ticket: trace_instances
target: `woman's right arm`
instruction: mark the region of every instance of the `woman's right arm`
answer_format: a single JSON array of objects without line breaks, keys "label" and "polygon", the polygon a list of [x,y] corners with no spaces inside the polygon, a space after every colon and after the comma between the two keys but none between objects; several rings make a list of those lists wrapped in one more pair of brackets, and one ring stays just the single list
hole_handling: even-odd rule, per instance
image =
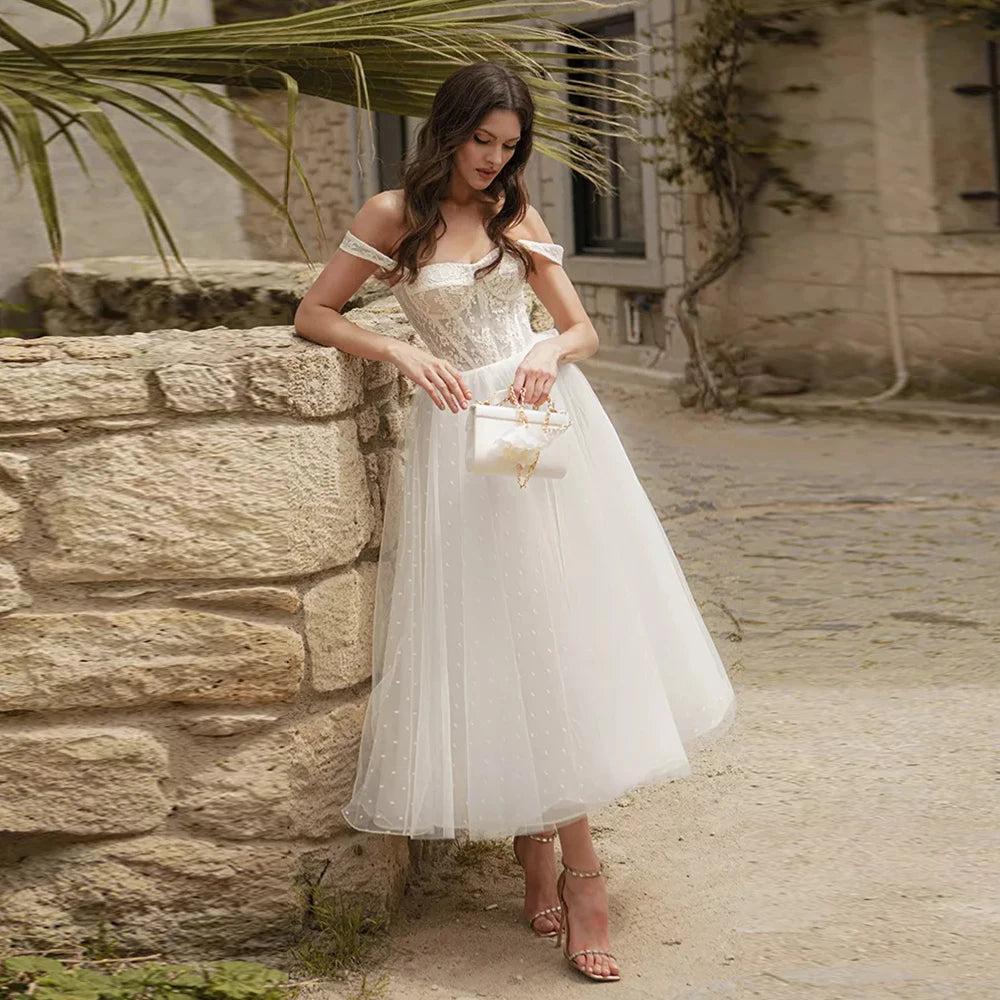
[{"label": "woman's right arm", "polygon": [[[365,280],[379,269],[379,265],[338,248],[299,304],[294,317],[294,326],[298,335],[327,347],[333,347],[368,359],[393,363],[405,375],[427,391],[439,409],[444,409],[446,402],[453,412],[466,408],[472,396],[458,370],[446,360],[438,358],[413,344],[363,328],[343,316],[340,311]],[[385,253],[379,244],[386,234],[396,232],[399,224],[400,209],[396,192],[382,192],[367,200],[347,228],[363,241]]]},{"label": "woman's right arm", "polygon": [[[344,317],[340,312],[346,302],[378,268],[377,264],[338,248],[299,304],[294,319],[295,331],[301,336],[327,347],[332,347],[373,360],[390,361],[394,345],[400,343],[394,338],[361,328]],[[379,248],[379,241],[393,231],[392,205],[384,192],[369,199],[361,208],[349,226],[349,230],[369,245]]]}]

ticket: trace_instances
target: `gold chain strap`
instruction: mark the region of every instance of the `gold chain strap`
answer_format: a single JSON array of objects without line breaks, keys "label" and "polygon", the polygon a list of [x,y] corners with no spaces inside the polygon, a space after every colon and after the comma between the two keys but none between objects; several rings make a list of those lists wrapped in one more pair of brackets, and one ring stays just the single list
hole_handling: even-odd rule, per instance
[{"label": "gold chain strap", "polygon": [[[523,401],[524,389],[515,391],[512,383],[508,386],[506,398],[498,404],[493,403],[491,399],[474,401],[483,405],[502,405],[509,402],[518,408],[518,419],[524,426],[528,424]],[[516,474],[520,489],[524,488],[530,479],[540,458],[540,450],[536,450],[535,456],[529,465],[525,466],[521,462],[516,463]],[[562,413],[553,403],[551,399],[547,397],[545,401],[547,408],[545,418],[541,428],[546,432],[550,425],[552,413]],[[540,404],[534,404],[533,409],[538,410]],[[571,425],[571,420],[567,420],[567,428]]]}]

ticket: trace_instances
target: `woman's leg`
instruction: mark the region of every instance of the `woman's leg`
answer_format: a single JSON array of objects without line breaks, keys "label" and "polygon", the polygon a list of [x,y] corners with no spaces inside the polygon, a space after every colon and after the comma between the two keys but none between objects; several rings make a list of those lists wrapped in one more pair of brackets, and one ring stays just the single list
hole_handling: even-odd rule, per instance
[{"label": "woman's leg", "polygon": [[[607,898],[604,877],[578,877],[566,873],[563,892],[569,917],[568,925],[570,932],[567,949],[570,954],[584,947],[609,951]],[[592,843],[587,816],[558,828],[564,863],[577,870],[592,871],[597,869],[600,862]],[[620,970],[616,961],[607,955],[579,955],[574,961],[580,968],[599,975],[619,975]]]},{"label": "woman's leg", "polygon": [[[554,853],[555,841],[541,842],[526,836],[517,838],[517,854],[525,871],[525,893],[524,912],[526,921],[539,911],[559,905],[556,889],[556,870]],[[560,914],[556,912],[538,917],[533,928],[540,933],[555,931],[559,926]],[[548,832],[539,831],[540,835],[548,836]]]}]

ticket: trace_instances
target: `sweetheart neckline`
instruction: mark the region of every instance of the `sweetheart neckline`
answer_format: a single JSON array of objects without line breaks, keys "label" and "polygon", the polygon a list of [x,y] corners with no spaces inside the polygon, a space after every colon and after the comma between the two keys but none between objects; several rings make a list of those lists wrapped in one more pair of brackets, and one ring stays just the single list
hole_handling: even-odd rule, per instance
[{"label": "sweetheart neckline", "polygon": [[[382,266],[383,271],[388,266],[395,267],[398,261],[367,243],[348,229],[340,247],[346,249],[344,242],[352,241],[369,252],[369,258]],[[476,269],[490,259],[493,255],[502,251],[503,245],[497,244],[486,254],[474,262],[458,261],[431,261],[416,268],[417,274],[429,268],[445,266]],[[553,242],[539,241],[524,237],[515,237],[512,241],[528,246],[544,247],[549,246],[557,248],[561,251],[563,247]],[[392,283],[388,287],[392,288],[397,283]]]},{"label": "sweetheart neckline", "polygon": [[485,261],[500,249],[499,245],[495,247],[485,255],[476,261],[472,262],[448,261],[431,261],[418,267],[418,270],[423,270],[428,267],[433,266],[445,265],[472,266],[477,266]]}]

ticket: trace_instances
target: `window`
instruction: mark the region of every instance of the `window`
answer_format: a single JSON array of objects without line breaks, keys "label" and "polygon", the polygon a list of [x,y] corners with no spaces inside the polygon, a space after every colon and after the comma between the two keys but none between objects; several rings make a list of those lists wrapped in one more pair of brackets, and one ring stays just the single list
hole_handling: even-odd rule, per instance
[{"label": "window", "polygon": [[[612,136],[601,136],[608,161],[617,161],[622,167],[611,167],[612,191],[606,194],[599,193],[593,183],[575,173],[572,178],[573,211],[576,253],[643,257],[645,253],[645,227],[642,197],[641,151],[637,143],[622,141]],[[630,14],[579,26],[575,33],[606,40],[608,48],[613,52],[616,39],[635,38],[634,16]],[[587,62],[588,74],[601,74],[607,84],[613,84],[615,73],[621,70],[638,71],[634,58],[630,62],[609,59],[603,62]],[[599,98],[574,96],[573,102],[585,112],[588,107],[604,113],[614,113],[614,103]],[[571,80],[574,64],[573,53],[580,51],[570,46],[567,52]],[[576,60],[577,67],[584,65],[582,60]]]},{"label": "window", "polygon": [[935,190],[941,231],[994,230],[1000,223],[1000,73],[998,69],[998,45],[996,41],[985,41],[977,29],[962,28],[937,30],[932,37],[929,52],[932,92],[931,113]]},{"label": "window", "polygon": [[377,157],[378,183],[380,191],[400,188],[400,165],[407,151],[407,139],[406,118],[401,115],[374,111]]}]

